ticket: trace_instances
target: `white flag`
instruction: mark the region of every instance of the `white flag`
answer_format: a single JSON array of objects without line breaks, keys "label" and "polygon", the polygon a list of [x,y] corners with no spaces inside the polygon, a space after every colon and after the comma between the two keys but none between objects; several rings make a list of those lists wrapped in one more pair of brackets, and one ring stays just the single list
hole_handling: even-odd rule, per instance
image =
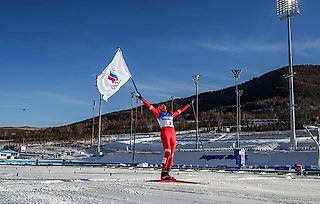
[{"label": "white flag", "polygon": [[103,96],[103,100],[107,101],[109,97],[110,97],[119,90],[121,86],[125,84],[129,79],[131,76],[131,74],[128,68],[124,59],[121,51],[119,47],[118,50],[114,57],[112,61],[105,69],[97,78],[97,86],[99,91]]}]

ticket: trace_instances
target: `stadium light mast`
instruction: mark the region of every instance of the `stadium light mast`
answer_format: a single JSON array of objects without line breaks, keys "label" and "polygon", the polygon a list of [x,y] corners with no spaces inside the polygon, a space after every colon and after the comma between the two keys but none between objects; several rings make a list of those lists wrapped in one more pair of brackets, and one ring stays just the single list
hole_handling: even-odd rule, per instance
[{"label": "stadium light mast", "polygon": [[238,102],[239,100],[239,133],[241,132],[242,122],[241,124],[242,119],[241,108],[241,99],[240,101],[242,94],[243,96],[244,90],[239,90],[238,93],[239,91],[238,98],[239,96]]},{"label": "stadium light mast", "polygon": [[292,39],[291,34],[291,17],[300,13],[300,10],[298,6],[298,0],[277,0],[277,14],[279,18],[279,20],[282,20],[287,19],[288,37],[288,44],[289,66],[289,72],[286,77],[289,78],[289,87],[290,109],[290,127],[291,131],[290,138],[290,144],[291,148],[296,148],[297,146],[295,127],[295,114],[294,99],[293,82],[293,78],[294,74],[292,64],[292,47],[291,43]]},{"label": "stadium light mast", "polygon": [[199,74],[197,74],[191,77],[193,78],[196,88],[196,149],[198,149],[198,137],[199,133],[197,132],[199,132],[198,123],[198,114],[199,116],[198,111],[198,83],[201,75]]},{"label": "stadium light mast", "polygon": [[[236,70],[231,70],[233,74],[236,81],[236,92],[235,90],[236,96],[236,131],[237,129],[236,138],[236,142],[235,146],[236,148],[240,148],[239,133],[240,132],[239,129],[239,103],[240,93],[238,89],[238,80],[240,76],[240,74],[242,70],[238,69],[234,69]],[[242,96],[242,93],[241,94]]]}]

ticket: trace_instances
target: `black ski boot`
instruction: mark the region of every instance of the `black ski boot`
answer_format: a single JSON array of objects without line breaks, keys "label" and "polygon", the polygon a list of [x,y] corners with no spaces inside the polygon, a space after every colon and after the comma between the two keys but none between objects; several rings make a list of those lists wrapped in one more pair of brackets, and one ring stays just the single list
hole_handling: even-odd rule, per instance
[{"label": "black ski boot", "polygon": [[175,178],[170,176],[169,174],[169,170],[167,169],[162,169],[161,174],[161,180],[177,180]]}]

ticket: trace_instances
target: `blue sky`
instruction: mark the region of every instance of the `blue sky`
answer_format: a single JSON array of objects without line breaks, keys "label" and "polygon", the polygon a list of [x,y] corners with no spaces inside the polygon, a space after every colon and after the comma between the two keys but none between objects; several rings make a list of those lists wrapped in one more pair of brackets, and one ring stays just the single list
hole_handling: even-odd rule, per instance
[{"label": "blue sky", "polygon": [[[99,93],[95,86],[95,78],[111,61],[116,51],[117,45],[121,48],[129,69],[140,92],[150,103],[170,100],[170,96],[181,99],[195,94],[195,86],[191,76],[201,74],[198,87],[200,93],[217,90],[234,85],[235,81],[231,69],[242,69],[239,84],[268,72],[288,65],[287,36],[287,22],[278,20],[276,13],[276,0],[203,0],[199,1],[183,0],[120,0],[115,1],[95,0],[48,0],[44,1],[30,0],[1,0],[0,16],[0,126],[29,126],[44,127],[65,125],[91,118],[93,114],[93,101],[99,101]],[[300,14],[292,18],[293,64],[320,64],[320,53],[319,0],[299,0]],[[106,102],[102,102],[104,113],[127,109],[131,107],[131,92],[135,90],[129,80],[121,89]],[[98,116],[98,105],[94,114]]]}]

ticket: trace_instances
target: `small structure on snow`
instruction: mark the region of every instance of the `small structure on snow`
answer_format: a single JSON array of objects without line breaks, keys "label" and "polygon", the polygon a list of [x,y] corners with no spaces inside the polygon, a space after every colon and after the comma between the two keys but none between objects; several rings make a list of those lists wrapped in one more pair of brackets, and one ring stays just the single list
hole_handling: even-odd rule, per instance
[{"label": "small structure on snow", "polygon": [[0,150],[0,159],[15,159],[19,158],[19,153],[13,150]]}]

